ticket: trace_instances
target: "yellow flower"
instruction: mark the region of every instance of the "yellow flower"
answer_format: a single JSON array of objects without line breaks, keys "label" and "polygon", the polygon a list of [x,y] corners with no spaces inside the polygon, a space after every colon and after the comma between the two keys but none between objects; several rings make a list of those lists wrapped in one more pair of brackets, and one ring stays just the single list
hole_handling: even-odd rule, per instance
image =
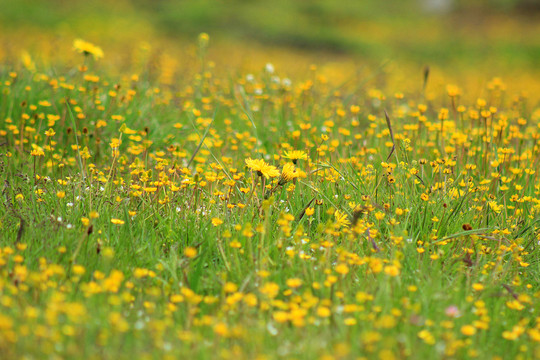
[{"label": "yellow flower", "polygon": [[329,317],[331,315],[331,311],[328,307],[322,306],[317,309],[317,315],[320,317]]},{"label": "yellow flower", "polygon": [[124,221],[120,219],[112,218],[111,221],[111,223],[118,225],[123,225],[125,222]]},{"label": "yellow flower", "polygon": [[286,151],[283,156],[285,158],[289,159],[295,164],[296,164],[298,160],[303,160],[307,159],[307,155],[304,151],[298,150],[293,150],[291,151]]},{"label": "yellow flower", "polygon": [[223,288],[223,290],[227,293],[233,293],[237,291],[238,290],[238,286],[235,284],[231,282],[226,282]]},{"label": "yellow flower", "polygon": [[202,48],[205,48],[208,44],[209,40],[209,36],[208,34],[203,32],[204,33],[200,33],[198,37],[199,46]]},{"label": "yellow flower", "polygon": [[277,311],[273,313],[273,317],[276,322],[281,323],[288,321],[290,316],[288,315],[290,314],[284,311]]},{"label": "yellow flower", "polygon": [[86,56],[91,55],[96,59],[102,58],[104,56],[103,52],[101,48],[93,44],[86,41],[80,39],[76,39],[74,42],[74,49],[78,52],[83,54]]},{"label": "yellow flower", "polygon": [[349,271],[349,269],[347,265],[343,263],[339,264],[338,264],[335,269],[336,272],[342,275],[346,275]]},{"label": "yellow flower", "polygon": [[334,215],[336,220],[336,224],[340,227],[348,227],[350,224],[350,222],[346,214],[338,210],[337,209],[334,213]]},{"label": "yellow flower", "polygon": [[297,288],[301,286],[302,284],[302,280],[298,278],[291,278],[286,281],[287,286],[291,288]]},{"label": "yellow flower", "polygon": [[264,176],[267,178],[272,177],[276,177],[280,175],[279,170],[274,166],[267,164],[264,160],[260,159],[253,159],[249,158],[245,160],[246,164],[251,170],[256,172],[260,176]]},{"label": "yellow flower", "polygon": [[184,251],[184,255],[189,258],[194,258],[197,254],[197,249],[193,247],[187,247]]},{"label": "yellow flower", "polygon": [[80,265],[74,265],[72,269],[75,274],[77,275],[81,275],[85,273],[85,269],[84,266]]},{"label": "yellow flower", "polygon": [[461,327],[461,332],[463,335],[470,336],[475,335],[477,331],[475,327],[471,325],[465,325]]},{"label": "yellow flower", "polygon": [[283,166],[281,177],[278,184],[282,185],[293,179],[298,177],[300,175],[299,174],[296,170],[294,165],[290,163],[288,163]]},{"label": "yellow flower", "polygon": [[43,148],[42,148],[38,146],[32,146],[35,148],[30,152],[31,156],[44,156],[45,154]]},{"label": "yellow flower", "polygon": [[394,277],[399,275],[400,273],[398,266],[394,265],[387,265],[389,266],[385,266],[384,271],[387,275]]},{"label": "yellow flower", "polygon": [[222,224],[223,224],[223,220],[222,220],[218,218],[213,218],[211,221],[213,225],[214,226],[216,227]]},{"label": "yellow flower", "polygon": [[473,290],[478,291],[480,291],[484,289],[484,288],[483,284],[479,283],[476,283],[472,285]]}]

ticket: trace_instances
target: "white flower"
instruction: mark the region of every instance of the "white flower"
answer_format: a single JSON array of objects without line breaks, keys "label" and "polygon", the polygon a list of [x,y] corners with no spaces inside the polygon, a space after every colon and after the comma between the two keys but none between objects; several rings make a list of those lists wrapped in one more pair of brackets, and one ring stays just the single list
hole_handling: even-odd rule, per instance
[{"label": "white flower", "polygon": [[269,63],[268,62],[265,66],[265,71],[271,74],[274,73],[275,70],[273,64]]}]

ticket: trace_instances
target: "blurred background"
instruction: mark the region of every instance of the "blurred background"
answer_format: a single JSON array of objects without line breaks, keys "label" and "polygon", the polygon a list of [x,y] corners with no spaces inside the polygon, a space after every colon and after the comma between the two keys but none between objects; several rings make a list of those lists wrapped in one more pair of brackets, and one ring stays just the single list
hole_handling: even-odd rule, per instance
[{"label": "blurred background", "polygon": [[203,31],[210,35],[210,57],[220,69],[254,71],[270,61],[285,73],[308,72],[309,64],[313,63],[327,69],[329,78],[345,79],[360,68],[395,74],[394,79],[400,84],[410,78],[419,83],[423,67],[427,65],[444,81],[485,83],[494,76],[503,76],[514,81],[527,78],[531,89],[536,89],[530,77],[538,77],[540,70],[540,0],[374,0],[352,1],[318,0],[200,0],[196,1],[162,0],[147,1],[141,0],[88,1],[76,0],[0,0],[0,36],[1,40],[0,58],[4,62],[16,61],[23,49],[31,53],[37,62],[45,64],[71,50],[73,39],[80,38],[96,43],[105,51],[104,66],[117,66],[125,68],[127,63],[153,59],[157,68],[168,62],[173,72],[179,74],[196,60],[195,52],[197,35]]}]

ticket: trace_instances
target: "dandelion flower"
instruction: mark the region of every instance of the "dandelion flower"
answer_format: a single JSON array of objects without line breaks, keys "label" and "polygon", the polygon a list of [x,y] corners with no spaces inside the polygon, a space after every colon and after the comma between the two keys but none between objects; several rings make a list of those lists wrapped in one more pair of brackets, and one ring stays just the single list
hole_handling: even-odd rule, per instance
[{"label": "dandelion flower", "polygon": [[296,169],[294,165],[290,163],[288,163],[283,166],[281,177],[278,184],[282,185],[298,177],[299,173]]},{"label": "dandelion flower", "polygon": [[197,254],[197,249],[193,247],[187,247],[184,251],[184,255],[189,258],[194,258]]},{"label": "dandelion flower", "polygon": [[336,224],[340,227],[348,227],[350,224],[347,214],[344,213],[338,210],[336,210],[334,214],[336,222]]},{"label": "dandelion flower", "polygon": [[223,224],[223,220],[222,220],[219,218],[213,218],[211,221],[213,226],[217,227],[218,226],[222,224]]},{"label": "dandelion flower", "polygon": [[461,327],[461,332],[463,335],[470,336],[477,334],[475,333],[477,332],[475,327],[471,325],[465,325]]},{"label": "dandelion flower", "polygon": [[256,172],[260,176],[264,176],[267,178],[280,176],[279,170],[274,166],[270,165],[261,159],[253,159],[249,158],[245,160],[246,164],[251,170]]},{"label": "dandelion flower", "polygon": [[298,150],[294,150],[290,151],[286,151],[283,157],[289,159],[295,164],[296,164],[298,160],[303,160],[307,159],[307,155],[304,151]]},{"label": "dandelion flower", "polygon": [[91,55],[96,59],[102,58],[104,56],[103,52],[101,48],[89,42],[85,41],[81,39],[76,39],[74,42],[74,49],[78,52],[83,54],[86,56]]}]

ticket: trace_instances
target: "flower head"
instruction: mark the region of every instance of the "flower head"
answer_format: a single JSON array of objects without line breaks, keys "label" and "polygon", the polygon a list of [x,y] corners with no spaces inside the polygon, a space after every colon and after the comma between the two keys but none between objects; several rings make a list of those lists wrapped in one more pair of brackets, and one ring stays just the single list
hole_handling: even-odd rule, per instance
[{"label": "flower head", "polygon": [[102,58],[104,56],[103,52],[101,48],[93,44],[88,42],[81,39],[76,39],[74,42],[74,49],[78,52],[83,54],[86,56],[91,55],[96,59]]},{"label": "flower head", "polygon": [[350,224],[347,214],[344,213],[339,210],[336,210],[334,213],[335,218],[335,222],[338,227],[343,227],[347,228]]},{"label": "flower head", "polygon": [[280,179],[279,180],[279,184],[282,185],[298,177],[299,173],[293,164],[289,163],[288,163],[283,166],[283,167]]},{"label": "flower head", "polygon": [[304,151],[298,150],[293,150],[291,151],[286,151],[283,156],[285,158],[289,159],[295,164],[296,164],[298,160],[303,160],[307,159],[307,155]]},{"label": "flower head", "polygon": [[260,176],[264,176],[267,178],[272,177],[276,177],[280,175],[279,170],[274,166],[270,165],[261,159],[253,159],[249,158],[245,160],[246,164],[251,170],[256,172]]}]

